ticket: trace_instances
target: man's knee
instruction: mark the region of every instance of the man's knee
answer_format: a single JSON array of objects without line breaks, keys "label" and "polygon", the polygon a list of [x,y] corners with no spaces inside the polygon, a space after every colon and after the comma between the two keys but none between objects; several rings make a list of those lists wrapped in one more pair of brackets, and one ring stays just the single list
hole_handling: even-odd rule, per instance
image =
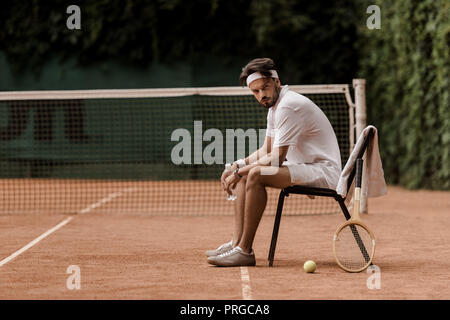
[{"label": "man's knee", "polygon": [[252,188],[254,186],[261,183],[261,168],[259,167],[253,167],[249,172],[247,176],[246,189]]}]

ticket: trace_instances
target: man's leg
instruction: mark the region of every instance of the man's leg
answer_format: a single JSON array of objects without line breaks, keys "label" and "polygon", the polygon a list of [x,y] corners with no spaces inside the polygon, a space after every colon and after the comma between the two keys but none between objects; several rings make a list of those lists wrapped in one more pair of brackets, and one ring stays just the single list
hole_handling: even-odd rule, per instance
[{"label": "man's leg", "polygon": [[250,253],[252,248],[254,238],[262,215],[266,206],[267,198],[266,186],[275,188],[282,189],[291,185],[291,179],[288,167],[273,168],[275,167],[255,167],[248,173],[245,191],[245,211],[243,233],[238,246],[246,253]]},{"label": "man's leg", "polygon": [[208,257],[217,255],[225,252],[229,250],[238,245],[242,236],[244,219],[245,195],[246,178],[244,175],[236,185],[235,190],[234,188],[233,193],[237,196],[234,202],[234,225],[233,236],[231,244],[225,243],[216,249],[214,250],[207,250],[206,254]]},{"label": "man's leg", "polygon": [[242,236],[244,220],[245,201],[246,193],[246,185],[247,177],[244,176],[237,184],[234,191],[237,197],[234,204],[234,229],[232,243],[233,247],[238,245]]}]

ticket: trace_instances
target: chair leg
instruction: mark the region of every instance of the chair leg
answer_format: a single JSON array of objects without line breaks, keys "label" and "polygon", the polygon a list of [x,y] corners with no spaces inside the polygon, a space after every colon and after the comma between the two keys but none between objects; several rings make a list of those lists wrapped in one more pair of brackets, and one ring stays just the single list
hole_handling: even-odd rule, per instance
[{"label": "chair leg", "polygon": [[284,203],[284,199],[286,195],[283,189],[280,193],[278,203],[276,215],[274,225],[269,253],[268,259],[269,261],[269,267],[272,267],[275,253],[276,245],[278,234],[282,211]]},{"label": "chair leg", "polygon": [[343,199],[334,198],[338,201],[338,202],[344,215],[347,221],[348,220],[351,218],[351,217],[349,212],[347,208]]}]

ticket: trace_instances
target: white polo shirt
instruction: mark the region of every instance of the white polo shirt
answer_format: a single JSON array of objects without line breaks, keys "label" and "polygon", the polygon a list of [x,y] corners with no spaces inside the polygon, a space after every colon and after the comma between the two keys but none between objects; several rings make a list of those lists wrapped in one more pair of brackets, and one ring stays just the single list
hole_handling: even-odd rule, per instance
[{"label": "white polo shirt", "polygon": [[335,188],[337,184],[341,171],[341,158],[337,138],[332,126],[325,114],[316,104],[306,97],[291,90],[290,91],[287,85],[283,86],[276,104],[269,109],[267,117],[267,127],[266,134],[272,138],[272,147],[289,146],[286,159],[291,164],[310,164],[321,168],[330,188]]}]

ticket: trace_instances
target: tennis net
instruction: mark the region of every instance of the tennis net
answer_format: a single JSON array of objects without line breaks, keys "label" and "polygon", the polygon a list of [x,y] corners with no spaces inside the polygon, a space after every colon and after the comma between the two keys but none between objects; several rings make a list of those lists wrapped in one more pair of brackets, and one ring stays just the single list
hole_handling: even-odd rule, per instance
[{"label": "tennis net", "polygon": [[[0,214],[53,213],[73,214],[88,211],[111,213],[129,213],[151,215],[226,215],[233,213],[233,203],[227,200],[219,180],[225,164],[248,155],[262,145],[265,135],[267,111],[258,104],[247,88],[235,87],[111,90],[0,92],[0,190],[2,194]],[[355,106],[351,97],[353,91],[351,85],[308,85],[304,86],[289,86],[291,90],[304,94],[316,103],[327,115],[338,137],[343,166],[347,160],[355,135]],[[328,214],[340,212],[333,200],[318,198],[312,200],[304,196],[296,196],[286,201],[284,214],[298,215],[309,214]],[[279,191],[268,187],[268,205],[265,214],[274,214]]]}]

